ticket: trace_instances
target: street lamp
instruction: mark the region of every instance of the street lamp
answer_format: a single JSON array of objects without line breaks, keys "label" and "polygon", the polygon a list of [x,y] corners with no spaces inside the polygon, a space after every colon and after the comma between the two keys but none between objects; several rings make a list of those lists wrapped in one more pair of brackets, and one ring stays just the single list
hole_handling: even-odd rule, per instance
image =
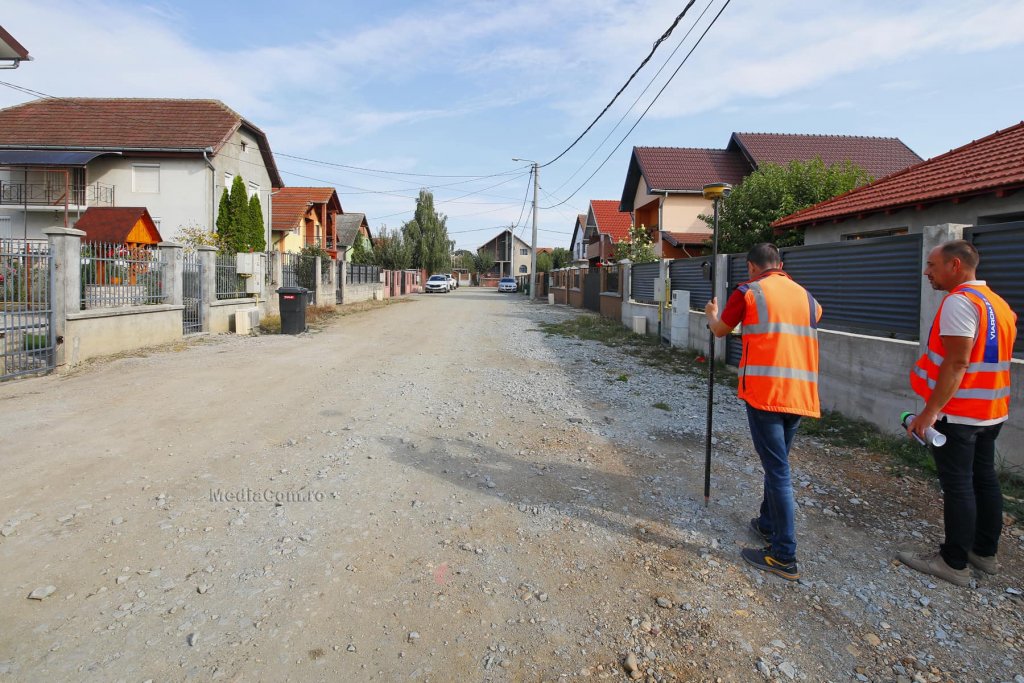
[{"label": "street lamp", "polygon": [[[705,507],[708,506],[710,494],[710,478],[713,413],[713,403],[715,368],[715,337],[714,332],[709,330],[708,377],[708,392],[706,426],[706,444],[704,490]],[[716,284],[716,267],[718,251],[718,239],[719,207],[720,201],[731,193],[732,186],[727,183],[714,183],[703,186],[703,198],[713,201],[714,212],[713,217],[713,250],[710,268],[710,274],[712,298],[715,294]]]},{"label": "street lamp", "polygon": [[529,280],[529,299],[533,299],[535,295],[537,244],[538,196],[539,178],[539,166],[538,162],[532,160],[519,158],[513,158],[512,161],[524,161],[532,163],[532,173],[534,181],[532,234],[530,267]]}]

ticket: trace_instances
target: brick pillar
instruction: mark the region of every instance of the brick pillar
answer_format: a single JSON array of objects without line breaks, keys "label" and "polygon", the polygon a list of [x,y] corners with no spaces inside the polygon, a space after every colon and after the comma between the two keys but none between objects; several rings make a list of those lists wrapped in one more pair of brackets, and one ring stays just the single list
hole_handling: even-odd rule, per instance
[{"label": "brick pillar", "polygon": [[53,259],[53,287],[51,292],[52,322],[51,334],[54,341],[54,360],[56,368],[67,363],[66,352],[68,346],[65,342],[67,327],[67,315],[80,312],[82,291],[81,274],[81,239],[86,233],[81,230],[60,227],[44,229]]}]

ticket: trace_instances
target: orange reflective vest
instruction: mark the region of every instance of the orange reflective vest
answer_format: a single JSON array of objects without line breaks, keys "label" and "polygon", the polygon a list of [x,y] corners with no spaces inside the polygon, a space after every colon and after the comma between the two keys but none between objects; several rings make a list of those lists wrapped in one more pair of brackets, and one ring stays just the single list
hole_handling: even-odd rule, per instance
[{"label": "orange reflective vest", "polygon": [[943,306],[952,294],[961,294],[967,297],[979,311],[979,330],[970,354],[968,367],[954,396],[940,409],[943,414],[984,421],[1008,417],[1009,408],[1011,361],[1016,335],[1016,315],[1005,301],[987,286],[970,284],[955,287],[941,303],[931,326],[927,349],[912,369],[910,379],[912,389],[926,401],[930,398],[938,378],[940,366],[944,358],[944,349],[938,324]]},{"label": "orange reflective vest", "polygon": [[781,271],[772,271],[758,279],[741,285],[737,288],[744,296],[746,305],[742,325],[743,350],[740,364],[739,397],[755,408],[767,411],[819,417],[818,375],[819,359],[817,329],[821,308],[810,293]]}]

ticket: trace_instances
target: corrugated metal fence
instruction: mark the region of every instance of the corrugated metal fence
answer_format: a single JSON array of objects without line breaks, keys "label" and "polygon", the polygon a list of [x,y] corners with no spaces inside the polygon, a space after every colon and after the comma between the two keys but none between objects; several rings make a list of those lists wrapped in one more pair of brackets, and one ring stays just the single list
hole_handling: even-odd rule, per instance
[{"label": "corrugated metal fence", "polygon": [[670,262],[669,273],[672,290],[685,290],[690,292],[690,309],[695,310],[703,310],[706,304],[710,300],[712,291],[711,283],[705,275],[703,264],[710,262],[710,257],[704,258],[677,259]]},{"label": "corrugated metal fence", "polygon": [[631,275],[631,289],[630,296],[635,301],[647,303],[654,303],[654,282],[658,277],[660,269],[660,265],[658,262],[633,264]]},{"label": "corrugated metal fence", "polygon": [[1015,357],[1024,357],[1024,284],[1024,221],[990,226],[978,226],[965,230],[964,239],[971,242],[978,251],[981,259],[978,271],[978,277],[985,280],[1010,306],[1018,315],[1016,344],[1014,350]]},{"label": "corrugated metal fence", "polygon": [[786,248],[781,250],[785,271],[814,295],[823,308],[822,328],[911,340],[917,339],[920,313],[921,264],[922,234],[913,234]]}]

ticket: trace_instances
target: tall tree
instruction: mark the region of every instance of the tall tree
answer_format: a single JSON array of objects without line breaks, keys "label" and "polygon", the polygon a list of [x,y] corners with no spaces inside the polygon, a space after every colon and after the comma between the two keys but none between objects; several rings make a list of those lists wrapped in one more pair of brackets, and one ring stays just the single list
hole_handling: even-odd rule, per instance
[{"label": "tall tree", "polygon": [[254,251],[263,251],[266,247],[265,224],[263,218],[261,205],[258,194],[253,194],[248,203],[248,223],[247,250]]},{"label": "tall tree", "polygon": [[233,225],[230,200],[229,190],[226,186],[222,193],[218,208],[218,213],[216,221],[216,231],[220,238],[221,243],[226,245],[230,238]]},{"label": "tall tree", "polygon": [[251,234],[249,204],[244,180],[240,175],[236,175],[233,179],[229,197],[230,214],[232,225],[231,234],[227,241],[234,251],[244,252],[248,250]]},{"label": "tall tree", "polygon": [[551,252],[539,252],[536,258],[537,272],[543,272],[545,273],[550,272],[553,268],[553,258]]},{"label": "tall tree", "polygon": [[405,223],[402,229],[404,240],[411,250],[413,267],[422,268],[431,273],[449,271],[451,266],[450,242],[448,238],[446,226],[446,216],[437,213],[434,207],[434,198],[430,191],[422,189],[419,194],[413,219]]},{"label": "tall tree", "polygon": [[[765,165],[745,178],[719,205],[719,223],[718,238],[720,251],[736,253],[746,252],[754,245],[761,242],[773,242],[779,246],[789,246],[803,244],[803,234],[797,230],[778,235],[774,234],[771,223],[783,216],[846,192],[872,180],[866,171],[848,162],[826,167],[819,157],[808,162],[794,161],[785,166]],[[701,216],[711,230],[713,226],[713,214]]]}]

